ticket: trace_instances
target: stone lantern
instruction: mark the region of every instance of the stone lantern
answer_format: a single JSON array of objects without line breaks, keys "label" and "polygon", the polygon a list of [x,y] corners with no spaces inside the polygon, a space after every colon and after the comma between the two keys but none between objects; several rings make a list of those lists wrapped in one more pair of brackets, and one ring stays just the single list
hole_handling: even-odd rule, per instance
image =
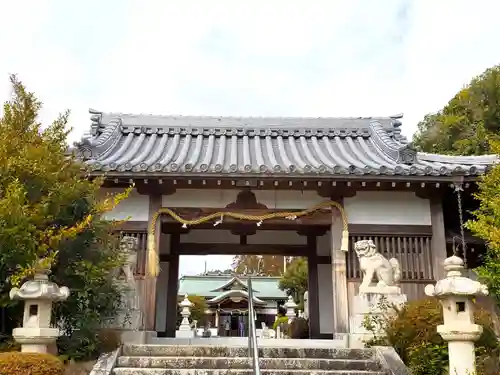
[{"label": "stone lantern", "polygon": [[190,325],[189,318],[191,314],[191,309],[194,304],[188,300],[188,294],[185,294],[184,299],[180,304],[179,302],[179,307],[181,307],[181,312],[182,320],[178,330],[176,334],[176,337],[186,338],[190,338],[195,337]]},{"label": "stone lantern", "polygon": [[36,269],[33,279],[26,282],[19,288],[13,288],[10,292],[10,299],[20,299],[25,301],[23,321],[22,327],[13,329],[13,337],[15,341],[21,344],[21,351],[26,352],[47,353],[49,345],[54,344],[56,340],[60,335],[59,329],[51,327],[51,314],[53,302],[62,301],[66,300],[69,296],[70,292],[67,287],[60,287],[56,284],[49,281],[48,277],[50,270],[46,267],[41,266],[42,260]]},{"label": "stone lantern", "polygon": [[295,310],[298,306],[294,301],[291,295],[289,295],[288,299],[284,306],[285,306],[286,310],[286,315],[288,318],[290,323],[296,316]]},{"label": "stone lantern", "polygon": [[444,340],[448,342],[449,356],[449,370],[450,374],[463,375],[475,374],[475,359],[474,342],[478,340],[483,331],[483,327],[474,323],[474,305],[473,298],[477,296],[486,296],[488,293],[487,287],[479,282],[475,281],[463,276],[464,264],[462,259],[454,255],[446,259],[444,263],[444,268],[447,273],[446,278],[437,281],[436,285],[427,285],[424,292],[429,296],[438,298],[443,308],[443,316],[444,324],[438,326],[437,330]]}]

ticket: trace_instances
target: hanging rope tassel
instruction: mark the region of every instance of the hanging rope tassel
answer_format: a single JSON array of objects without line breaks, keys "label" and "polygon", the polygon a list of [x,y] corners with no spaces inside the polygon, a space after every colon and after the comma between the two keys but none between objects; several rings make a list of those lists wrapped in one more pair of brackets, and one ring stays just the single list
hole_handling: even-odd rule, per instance
[{"label": "hanging rope tassel", "polygon": [[159,276],[160,269],[159,264],[160,259],[159,258],[159,254],[156,248],[155,238],[156,236],[156,227],[160,212],[158,212],[153,215],[149,228],[148,232],[147,253],[147,276],[152,277],[150,278],[155,278]]},{"label": "hanging rope tassel", "polygon": [[347,252],[349,248],[349,234],[348,230],[344,229],[342,232],[341,246],[341,250]]}]

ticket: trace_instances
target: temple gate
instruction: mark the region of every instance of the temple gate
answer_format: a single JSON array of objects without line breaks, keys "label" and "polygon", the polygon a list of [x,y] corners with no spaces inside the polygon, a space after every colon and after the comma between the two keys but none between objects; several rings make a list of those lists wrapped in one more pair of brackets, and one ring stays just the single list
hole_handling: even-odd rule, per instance
[{"label": "temple gate", "polygon": [[177,309],[179,256],[187,254],[275,254],[308,257],[309,268],[310,337],[325,338],[348,332],[352,301],[360,282],[360,269],[352,247],[354,241],[371,238],[384,256],[398,258],[402,269],[402,290],[412,299],[424,296],[424,285],[443,277],[441,265],[450,249],[448,231],[459,232],[455,222],[446,227],[446,211],[457,212],[453,198],[458,190],[467,198],[475,187],[475,182],[496,160],[496,156],[467,157],[436,155],[417,152],[401,134],[401,116],[378,118],[248,118],[135,115],[91,111],[91,133],[75,146],[76,153],[92,170],[92,176],[106,175],[105,192],[119,191],[134,183],[133,194],[106,217],[110,219],[129,219],[120,230],[138,238],[139,246],[137,277],[143,291],[144,328],[169,336],[174,336]]}]

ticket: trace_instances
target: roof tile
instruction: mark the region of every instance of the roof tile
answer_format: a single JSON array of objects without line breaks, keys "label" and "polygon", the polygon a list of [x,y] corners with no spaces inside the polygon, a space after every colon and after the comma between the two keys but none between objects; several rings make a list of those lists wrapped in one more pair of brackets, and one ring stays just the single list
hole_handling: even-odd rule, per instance
[{"label": "roof tile", "polygon": [[140,172],[175,174],[208,175],[240,174],[247,175],[334,175],[338,174],[405,175],[470,175],[483,174],[498,158],[494,155],[475,157],[447,156],[416,152],[401,134],[399,120],[395,118],[251,118],[108,114],[92,111],[92,133],[77,144],[80,155],[95,173],[114,171],[131,173]]}]

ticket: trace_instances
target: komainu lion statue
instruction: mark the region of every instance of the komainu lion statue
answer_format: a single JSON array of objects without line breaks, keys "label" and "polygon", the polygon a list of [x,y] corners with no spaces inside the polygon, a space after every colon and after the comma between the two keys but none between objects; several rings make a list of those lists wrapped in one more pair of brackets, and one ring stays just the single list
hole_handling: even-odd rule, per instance
[{"label": "komainu lion statue", "polygon": [[137,254],[138,240],[136,237],[128,236],[124,236],[120,242],[120,248],[122,255],[124,258],[124,263],[117,271],[117,275],[115,275],[119,277],[124,276],[126,281],[131,285],[129,286],[135,286],[135,274],[137,262]]},{"label": "komainu lion statue", "polygon": [[369,287],[375,275],[378,281],[377,287],[394,286],[398,285],[401,278],[401,271],[399,261],[394,258],[388,260],[381,254],[377,250],[375,245],[372,240],[360,240],[355,243],[354,248],[360,263],[360,268],[363,273],[363,279],[360,287]]}]

